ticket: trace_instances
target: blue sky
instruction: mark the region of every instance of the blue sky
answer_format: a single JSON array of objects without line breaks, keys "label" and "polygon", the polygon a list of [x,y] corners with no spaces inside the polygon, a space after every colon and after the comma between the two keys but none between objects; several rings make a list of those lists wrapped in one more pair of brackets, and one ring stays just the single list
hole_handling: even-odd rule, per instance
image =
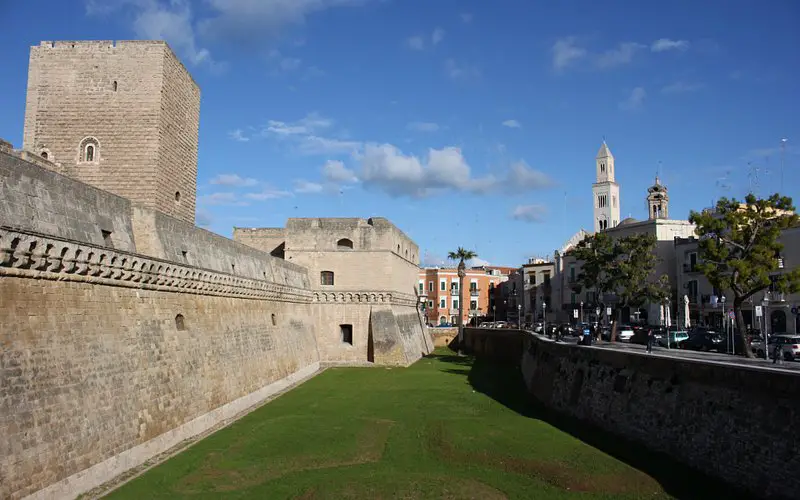
[{"label": "blue sky", "polygon": [[232,227],[282,226],[288,217],[337,216],[386,216],[416,240],[428,262],[436,262],[458,245],[476,250],[484,261],[500,265],[519,265],[529,256],[548,255],[581,226],[591,230],[594,157],[604,136],[616,158],[617,179],[621,186],[622,216],[646,217],[645,194],[658,168],[670,191],[672,218],[684,218],[721,195],[742,196],[750,189],[752,173],[758,167],[758,192],[763,195],[780,190],[781,138],[787,138],[782,192],[800,199],[800,30],[800,3],[793,1],[696,0],[667,2],[383,0],[66,0],[0,3],[4,71],[0,83],[0,137],[21,146],[29,47],[42,40],[166,38],[202,89],[198,190],[198,223],[229,237]]}]

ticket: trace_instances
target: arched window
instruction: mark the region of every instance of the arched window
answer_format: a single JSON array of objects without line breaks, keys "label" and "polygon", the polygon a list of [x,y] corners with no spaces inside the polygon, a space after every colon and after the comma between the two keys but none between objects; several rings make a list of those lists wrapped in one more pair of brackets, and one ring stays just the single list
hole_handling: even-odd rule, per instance
[{"label": "arched window", "polygon": [[180,331],[182,331],[186,330],[185,321],[184,317],[182,314],[178,314],[175,318],[176,329]]},{"label": "arched window", "polygon": [[42,151],[41,153],[41,157],[45,159],[48,159],[48,153],[46,151]]},{"label": "arched window", "polygon": [[79,162],[84,163],[99,163],[99,142],[93,137],[87,137],[81,141],[79,153]]},{"label": "arched window", "polygon": [[275,314],[273,312],[271,315],[271,321],[273,326],[277,326],[277,319]]},{"label": "arched window", "polygon": [[322,271],[320,274],[320,284],[323,285],[330,286],[334,285],[334,272],[330,271]]},{"label": "arched window", "polygon": [[118,85],[117,81],[113,81],[113,91],[117,92]]},{"label": "arched window", "polygon": [[604,172],[605,172],[605,164],[603,163],[601,163],[600,167],[601,173]]},{"label": "arched window", "polygon": [[348,249],[352,249],[354,248],[352,240],[345,238],[343,238],[337,241],[337,247],[339,250]]}]

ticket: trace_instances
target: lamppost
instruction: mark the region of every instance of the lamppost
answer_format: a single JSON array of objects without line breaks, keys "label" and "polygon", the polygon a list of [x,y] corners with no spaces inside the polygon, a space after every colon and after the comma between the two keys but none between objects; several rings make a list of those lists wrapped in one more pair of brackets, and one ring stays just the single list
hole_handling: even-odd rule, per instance
[{"label": "lamppost", "polygon": [[728,330],[726,308],[725,303],[726,305],[726,298],[723,294],[720,299],[723,309],[723,313],[722,324],[725,331],[726,336],[726,340],[729,345],[727,346],[726,353],[730,348],[730,340]]},{"label": "lamppost", "polygon": [[493,304],[492,307],[492,314],[493,312],[492,319],[492,323],[495,323],[496,321],[496,305]]},{"label": "lamppost", "polygon": [[584,302],[580,301],[580,306],[579,304],[580,310],[580,316],[579,314],[580,323],[583,323],[583,303]]},{"label": "lamppost", "polygon": [[767,294],[765,292],[762,302],[762,311],[763,321],[764,329],[763,327],[764,345],[764,353],[765,359],[769,360],[768,347],[768,315],[767,310],[769,303],[769,299]]},{"label": "lamppost", "polygon": [[522,321],[521,316],[521,312],[522,306],[518,302],[517,306],[518,310],[518,327],[519,329],[523,329]]},{"label": "lamppost", "polygon": [[596,321],[599,328],[600,320],[601,309],[600,307],[596,307],[595,311],[596,313]]},{"label": "lamppost", "polygon": [[543,312],[542,314],[543,332],[545,336],[547,336],[546,315],[546,303],[543,299],[542,302],[542,308]]}]

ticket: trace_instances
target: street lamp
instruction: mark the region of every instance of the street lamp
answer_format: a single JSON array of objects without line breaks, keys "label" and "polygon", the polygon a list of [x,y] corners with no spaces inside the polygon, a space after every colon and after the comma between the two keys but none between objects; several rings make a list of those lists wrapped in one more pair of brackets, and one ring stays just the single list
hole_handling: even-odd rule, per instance
[{"label": "street lamp", "polygon": [[546,303],[543,299],[542,302],[542,307],[543,313],[542,317],[543,327],[543,332],[545,336],[547,336],[546,317]]},{"label": "street lamp", "polygon": [[518,303],[517,307],[518,309],[518,328],[521,329],[523,328],[521,316],[521,308],[522,308],[521,304]]},{"label": "street lamp", "polygon": [[584,302],[580,301],[580,306],[579,304],[580,309],[580,313],[579,318],[580,318],[580,322],[583,323],[583,315],[582,317],[583,311],[583,303]]},{"label": "street lamp", "polygon": [[730,337],[728,329],[727,317],[726,310],[726,298],[723,294],[720,299],[723,309],[723,313],[722,324],[725,331],[726,337],[728,344],[726,351],[730,349]]},{"label": "street lamp", "polygon": [[764,326],[763,331],[764,353],[765,359],[769,360],[768,347],[768,317],[767,310],[769,303],[769,299],[767,294],[765,292],[762,302],[762,308],[763,324]]}]

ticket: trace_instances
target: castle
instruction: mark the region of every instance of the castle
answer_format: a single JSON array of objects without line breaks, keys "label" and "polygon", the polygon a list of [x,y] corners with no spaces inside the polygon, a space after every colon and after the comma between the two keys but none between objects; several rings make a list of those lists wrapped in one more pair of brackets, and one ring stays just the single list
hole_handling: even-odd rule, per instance
[{"label": "castle", "polygon": [[141,464],[186,439],[201,434],[330,365],[408,365],[433,349],[419,312],[416,293],[419,253],[417,245],[386,219],[289,219],[285,228],[235,229],[233,241],[194,226],[200,89],[166,43],[151,41],[43,42],[31,49],[22,150],[0,141],[0,362],[3,372],[0,399],[0,498],[73,498]]}]

